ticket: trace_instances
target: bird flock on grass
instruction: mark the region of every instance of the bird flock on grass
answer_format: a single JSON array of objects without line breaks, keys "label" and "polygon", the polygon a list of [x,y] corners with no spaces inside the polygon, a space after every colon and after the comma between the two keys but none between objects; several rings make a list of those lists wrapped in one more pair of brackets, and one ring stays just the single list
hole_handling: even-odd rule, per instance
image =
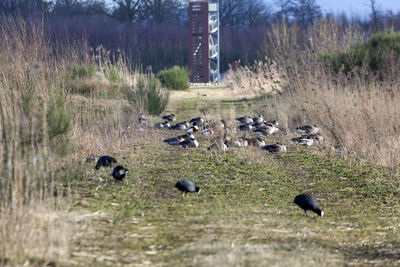
[{"label": "bird flock on grass", "polygon": [[[169,114],[161,117],[163,121],[154,124],[154,128],[162,129],[163,128],[178,131],[186,131],[182,134],[162,141],[168,146],[178,146],[182,148],[196,148],[200,145],[194,134],[215,136],[213,144],[206,149],[210,151],[225,151],[229,148],[250,146],[257,147],[268,153],[272,153],[287,152],[287,147],[283,144],[278,142],[271,144],[266,144],[262,138],[270,136],[279,131],[279,123],[275,120],[264,120],[262,114],[256,117],[246,116],[236,118],[237,127],[234,122],[225,120],[219,120],[207,121],[200,117],[193,118],[189,122],[184,121],[170,125],[177,120],[175,114]],[[290,139],[291,143],[307,146],[311,146],[316,143],[321,143],[324,139],[321,133],[320,128],[316,125],[303,125],[294,130],[302,136]],[[323,218],[324,212],[319,208],[315,199],[306,194],[302,194],[295,197],[294,203],[304,210],[304,216],[307,216],[307,210],[311,210]],[[192,181],[184,179],[176,183],[175,188],[181,191],[184,195],[188,193],[196,193],[200,194],[200,188],[195,185]],[[95,168],[97,171],[102,167],[111,167],[118,161],[110,156],[101,156],[97,161]],[[115,167],[110,175],[117,181],[123,180],[128,172],[123,166],[119,165]],[[138,119],[139,129],[141,131],[149,126],[144,114],[140,114]],[[238,130],[245,133],[244,137],[234,138],[230,136]],[[256,137],[248,137],[248,132],[253,133]],[[223,133],[223,136],[217,134]]]}]

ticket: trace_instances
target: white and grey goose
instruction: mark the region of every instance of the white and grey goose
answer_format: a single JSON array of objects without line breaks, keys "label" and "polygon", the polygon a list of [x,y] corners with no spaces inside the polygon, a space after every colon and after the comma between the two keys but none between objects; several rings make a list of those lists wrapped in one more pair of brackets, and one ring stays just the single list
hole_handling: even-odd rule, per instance
[{"label": "white and grey goose", "polygon": [[276,143],[276,144],[267,145],[261,148],[267,153],[287,152],[285,151],[287,151],[286,146],[280,143]]},{"label": "white and grey goose", "polygon": [[176,120],[176,118],[175,114],[168,114],[170,115],[166,115],[162,117],[163,120],[167,120],[167,121],[171,122]]},{"label": "white and grey goose", "polygon": [[215,139],[215,143],[213,143],[209,148],[208,146],[207,150],[214,151],[225,151],[227,150],[227,146],[224,142],[220,137],[218,137]]},{"label": "white and grey goose", "polygon": [[271,125],[277,127],[279,126],[279,123],[275,120],[271,120],[269,121],[264,121],[264,124],[267,125]]},{"label": "white and grey goose", "polygon": [[199,131],[199,126],[197,124],[193,124],[195,125],[187,129],[187,133],[194,133],[198,131]]},{"label": "white and grey goose", "polygon": [[194,118],[189,121],[189,123],[191,123],[193,125],[202,125],[204,123],[204,119],[200,117],[196,117],[198,118]]},{"label": "white and grey goose", "polygon": [[244,124],[248,124],[253,123],[253,119],[252,118],[248,116],[243,116],[245,117],[240,117],[236,119],[239,123]]},{"label": "white and grey goose", "polygon": [[240,140],[235,139],[231,139],[229,136],[225,136],[224,141],[225,144],[228,148],[233,147],[241,147],[242,145],[240,141]]},{"label": "white and grey goose", "polygon": [[153,126],[156,128],[168,128],[170,127],[170,123],[167,121],[165,121],[161,123],[157,123]]},{"label": "white and grey goose", "polygon": [[319,141],[317,142],[322,143],[324,141],[324,137],[319,133],[315,133],[317,134],[310,134],[305,136],[308,138],[310,138],[314,140],[315,141]]},{"label": "white and grey goose", "polygon": [[265,143],[261,138],[257,137],[256,138],[252,138],[247,140],[248,141],[248,145],[250,146],[261,147],[265,146]]},{"label": "white and grey goose", "polygon": [[182,136],[178,136],[176,137],[175,137],[163,140],[163,142],[171,146],[176,146],[180,145],[181,142],[185,141],[185,138]]},{"label": "white and grey goose", "polygon": [[263,122],[264,120],[263,115],[259,115],[258,117],[255,117],[251,120],[253,120],[253,122],[258,124]]},{"label": "white and grey goose", "polygon": [[312,146],[314,142],[314,139],[310,138],[307,136],[299,136],[301,137],[291,138],[293,139],[289,140],[295,144],[298,144],[306,146]]},{"label": "white and grey goose", "polygon": [[305,125],[296,128],[296,132],[300,133],[301,134],[315,134],[320,132],[320,128],[316,125]]},{"label": "white and grey goose", "polygon": [[239,126],[239,130],[243,131],[247,131],[252,129],[255,127],[249,123],[244,123],[246,124],[243,124]]},{"label": "white and grey goose", "polygon": [[184,148],[193,147],[198,147],[198,145],[199,145],[197,140],[193,138],[188,138],[190,139],[185,140],[179,143],[180,147]]},{"label": "white and grey goose", "polygon": [[175,130],[185,130],[187,129],[187,125],[185,124],[188,122],[182,122],[171,126],[170,129]]},{"label": "white and grey goose", "polygon": [[254,130],[254,133],[260,136],[269,136],[278,131],[279,129],[277,127],[270,124],[271,125],[265,125],[261,127]]}]

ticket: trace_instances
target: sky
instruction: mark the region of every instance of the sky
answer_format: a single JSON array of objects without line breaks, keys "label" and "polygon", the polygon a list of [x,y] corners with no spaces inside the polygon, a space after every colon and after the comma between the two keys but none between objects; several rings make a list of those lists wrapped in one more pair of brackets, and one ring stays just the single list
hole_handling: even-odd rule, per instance
[{"label": "sky", "polygon": [[[316,0],[317,4],[321,6],[323,12],[325,13],[332,12],[336,14],[344,12],[348,15],[357,15],[363,17],[368,15],[370,11],[370,1],[368,0],[325,0]],[[378,0],[376,1],[378,8],[384,11],[391,10],[395,13],[400,12],[400,0]]]},{"label": "sky", "polygon": [[[330,13],[339,14],[345,12],[348,16],[355,15],[359,16],[364,17],[368,16],[370,9],[370,0],[316,0],[316,2],[322,9],[323,13]],[[376,0],[378,8],[384,11],[391,10],[396,14],[400,12],[400,0]],[[114,2],[111,0],[106,0],[106,2],[110,3]],[[274,1],[268,0],[266,2],[272,2]]]}]

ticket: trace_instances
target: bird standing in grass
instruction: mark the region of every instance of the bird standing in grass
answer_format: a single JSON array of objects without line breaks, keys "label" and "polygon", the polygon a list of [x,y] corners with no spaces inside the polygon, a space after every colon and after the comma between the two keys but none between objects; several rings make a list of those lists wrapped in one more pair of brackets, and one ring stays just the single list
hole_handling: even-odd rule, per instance
[{"label": "bird standing in grass", "polygon": [[182,194],[188,193],[192,193],[197,192],[199,195],[200,193],[200,188],[196,186],[195,185],[192,181],[184,179],[176,183],[175,188],[176,188],[184,193]]},{"label": "bird standing in grass", "polygon": [[104,167],[112,167],[112,164],[117,162],[118,161],[114,158],[109,156],[103,156],[99,158],[95,167],[96,170],[103,166]]},{"label": "bird standing in grass", "polygon": [[121,166],[116,166],[113,171],[112,174],[109,174],[115,179],[119,181],[121,181],[126,175],[127,172],[128,174],[128,170]]},{"label": "bird standing in grass", "polygon": [[303,216],[307,216],[307,210],[310,210],[314,212],[320,216],[321,217],[323,217],[324,213],[318,206],[318,205],[315,199],[310,196],[306,194],[302,194],[295,197],[294,202],[296,204],[305,211]]}]

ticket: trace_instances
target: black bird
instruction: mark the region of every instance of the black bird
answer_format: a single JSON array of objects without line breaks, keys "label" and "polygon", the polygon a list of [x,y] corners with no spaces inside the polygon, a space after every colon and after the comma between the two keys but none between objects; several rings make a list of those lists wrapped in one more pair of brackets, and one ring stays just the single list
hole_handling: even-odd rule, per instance
[{"label": "black bird", "polygon": [[128,174],[128,170],[121,166],[116,166],[113,171],[112,174],[109,174],[115,179],[119,181],[123,179],[125,176],[127,172]]},{"label": "black bird", "polygon": [[178,182],[177,182],[175,186],[178,190],[182,191],[184,194],[187,193],[191,193],[198,192],[196,193],[200,194],[200,188],[196,186],[195,185],[192,181],[188,180],[182,180]]},{"label": "black bird", "polygon": [[321,217],[323,217],[324,213],[321,209],[319,209],[318,205],[315,199],[310,196],[306,194],[302,194],[295,197],[294,202],[296,204],[301,208],[304,210],[304,216],[307,216],[307,210],[310,210],[314,212],[320,216]]},{"label": "black bird", "polygon": [[101,167],[112,167],[112,164],[117,162],[118,161],[114,158],[109,156],[101,156],[98,160],[96,165],[95,168],[97,170]]}]

